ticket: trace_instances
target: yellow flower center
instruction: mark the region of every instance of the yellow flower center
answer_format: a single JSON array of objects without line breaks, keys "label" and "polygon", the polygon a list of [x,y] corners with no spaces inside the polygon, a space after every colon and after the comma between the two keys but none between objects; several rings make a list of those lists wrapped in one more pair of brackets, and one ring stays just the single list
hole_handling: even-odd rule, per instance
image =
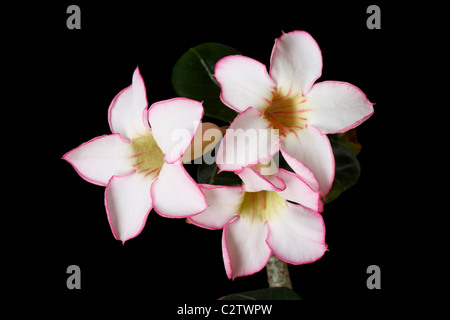
[{"label": "yellow flower center", "polygon": [[281,197],[277,192],[271,191],[267,191],[263,190],[258,192],[244,192],[239,210],[237,214],[243,218],[249,218],[253,220],[258,220],[263,223],[271,218],[278,215],[282,210],[286,208],[286,200]]},{"label": "yellow flower center", "polygon": [[305,128],[307,121],[307,115],[310,110],[306,108],[306,98],[302,96],[301,91],[293,92],[289,92],[286,94],[281,93],[279,89],[273,93],[273,97],[270,103],[263,112],[264,117],[271,123],[274,129],[278,129],[281,136],[285,136],[290,132],[294,132]]},{"label": "yellow flower center", "polygon": [[159,147],[156,142],[151,132],[149,132],[144,135],[134,139],[131,139],[131,143],[130,145],[133,151],[133,155],[130,157],[135,160],[133,166],[136,170],[136,173],[143,174],[151,179],[153,179],[157,177],[164,163],[164,154]]}]

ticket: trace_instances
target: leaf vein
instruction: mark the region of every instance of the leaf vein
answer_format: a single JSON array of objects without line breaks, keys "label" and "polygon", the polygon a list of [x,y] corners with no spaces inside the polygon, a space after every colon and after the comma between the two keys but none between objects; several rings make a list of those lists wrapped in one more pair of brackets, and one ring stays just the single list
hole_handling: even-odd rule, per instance
[{"label": "leaf vein", "polygon": [[192,52],[197,56],[200,62],[206,71],[208,75],[213,82],[216,86],[220,87],[219,83],[217,81],[209,68],[206,63],[206,62],[201,56],[195,49],[196,48],[191,48]]}]

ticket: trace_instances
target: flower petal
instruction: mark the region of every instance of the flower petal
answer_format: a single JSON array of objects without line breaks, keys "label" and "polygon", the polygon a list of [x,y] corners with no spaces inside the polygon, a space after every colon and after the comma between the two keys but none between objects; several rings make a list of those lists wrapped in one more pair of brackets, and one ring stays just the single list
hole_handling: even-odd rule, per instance
[{"label": "flower petal", "polygon": [[221,98],[224,104],[237,111],[242,112],[251,106],[261,111],[265,107],[269,104],[273,96],[272,92],[275,88],[275,84],[269,76],[267,72],[266,66],[255,60],[244,56],[236,55],[231,55],[221,59],[216,63],[215,70],[215,76],[221,87]]},{"label": "flower petal", "polygon": [[281,178],[284,182],[287,187],[283,190],[278,192],[279,195],[288,200],[295,202],[313,210],[319,212],[323,211],[323,204],[320,198],[319,192],[314,190],[296,174],[292,172],[283,169],[279,169],[276,177]]},{"label": "flower petal", "polygon": [[137,67],[133,74],[132,81],[132,85],[122,90],[113,100],[110,105],[108,112],[110,128],[113,133],[119,133],[126,139],[136,138],[149,130],[149,125],[147,119],[147,105],[146,90],[144,82]]},{"label": "flower petal", "polygon": [[307,93],[316,80],[321,76],[322,68],[322,56],[319,46],[309,33],[302,31],[294,31],[282,35],[280,38],[276,39],[271,58],[271,63],[270,76],[276,83],[278,88],[287,93],[293,89],[301,91],[304,96]]},{"label": "flower petal", "polygon": [[220,145],[216,159],[216,162],[221,171],[235,171],[247,166],[253,164],[266,160],[273,156],[279,149],[279,141],[278,130],[270,129],[270,124],[267,120],[263,118],[261,112],[251,107],[237,116],[226,132],[225,136]]},{"label": "flower petal", "polygon": [[[282,139],[282,148],[286,153],[300,161],[313,172],[320,185],[320,192],[321,196],[325,196],[330,190],[334,178],[335,166],[334,156],[331,147],[330,143],[326,135],[320,134],[317,129],[316,129],[308,125],[307,129],[297,131],[296,134],[290,134]],[[296,172],[302,179],[303,170],[300,172]],[[285,157],[286,161],[290,164],[289,160]],[[292,167],[294,172],[296,168]]]},{"label": "flower petal", "polygon": [[348,83],[333,81],[325,81],[314,85],[307,96],[306,108],[311,110],[308,116],[309,124],[317,128],[323,134],[343,132],[347,131],[357,126],[371,116],[374,112],[372,103],[367,98],[363,92],[358,88]]},{"label": "flower petal", "polygon": [[247,167],[238,173],[238,175],[243,181],[243,187],[245,191],[250,192],[257,192],[262,190],[273,191],[280,191],[285,189],[286,185],[281,181],[274,176],[274,180],[270,180],[252,168],[251,167]]},{"label": "flower petal", "polygon": [[310,188],[315,191],[319,191],[320,190],[320,186],[313,172],[300,161],[286,153],[283,149],[280,149],[284,159],[285,159],[288,164],[299,177],[306,183],[307,183]]},{"label": "flower petal", "polygon": [[105,203],[109,221],[113,233],[116,239],[124,242],[138,235],[144,227],[147,217],[152,208],[152,202],[150,194],[151,179],[147,179],[142,175],[131,173],[124,176],[113,176],[110,180],[105,191]]},{"label": "flower petal", "polygon": [[201,102],[196,101],[184,98],[175,98],[168,100],[162,101],[155,103],[149,108],[148,117],[152,130],[153,135],[158,145],[165,155],[164,160],[168,163],[173,163],[179,159],[189,146],[199,126],[204,110]]},{"label": "flower petal", "polygon": [[189,217],[189,220],[196,225],[210,229],[221,229],[235,217],[241,203],[242,192],[242,187],[217,186],[211,185],[199,185],[205,196],[208,207],[202,213]]},{"label": "flower petal", "polygon": [[114,175],[124,175],[134,170],[129,157],[131,155],[128,141],[123,140],[119,134],[111,134],[97,137],[66,153],[62,158],[70,163],[81,177],[94,184],[106,186],[110,178]]},{"label": "flower petal", "polygon": [[267,263],[271,253],[266,241],[268,234],[268,230],[266,224],[258,223],[253,223],[251,219],[246,219],[240,217],[225,226],[222,238],[222,248],[225,267],[228,278],[233,279],[237,277],[245,276],[253,274],[261,270]]},{"label": "flower petal", "polygon": [[285,261],[292,264],[299,264],[310,263],[315,261],[322,257],[327,248],[325,241],[325,228],[323,219],[320,214],[302,206],[287,203],[287,208],[278,216],[267,222],[269,231],[267,242],[270,248],[276,256]]},{"label": "flower petal", "polygon": [[151,191],[152,198],[155,211],[162,216],[178,218],[185,217],[202,212],[207,207],[205,197],[198,186],[186,171],[180,161],[173,164],[164,163],[156,181],[152,184]]}]

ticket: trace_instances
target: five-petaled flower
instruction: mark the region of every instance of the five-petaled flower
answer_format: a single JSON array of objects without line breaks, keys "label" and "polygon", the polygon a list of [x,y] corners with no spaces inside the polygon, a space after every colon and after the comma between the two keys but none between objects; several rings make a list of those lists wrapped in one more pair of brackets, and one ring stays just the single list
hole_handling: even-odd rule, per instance
[{"label": "five-petaled flower", "polygon": [[[312,186],[316,177],[320,185],[320,193],[322,197],[329,192],[334,178],[334,156],[326,134],[344,132],[359,125],[373,114],[373,107],[362,91],[349,83],[334,81],[326,81],[313,84],[321,76],[322,66],[321,52],[316,42],[308,33],[301,31],[294,31],[284,34],[276,40],[271,57],[271,64],[269,73],[264,65],[253,59],[238,55],[224,57],[215,65],[215,76],[221,87],[221,100],[229,107],[240,113],[232,123],[219,149],[217,163],[221,170],[235,171],[267,159],[280,150],[291,168]],[[278,136],[267,143],[261,144],[268,147],[258,151],[258,158],[250,157],[243,162],[234,161],[235,155],[244,153],[247,146],[227,148],[227,140],[234,139],[243,131],[269,128],[278,130]],[[301,160],[297,163],[294,159]]]},{"label": "five-petaled flower", "polygon": [[71,164],[83,179],[98,185],[106,186],[105,197],[105,204],[110,225],[115,238],[123,242],[138,235],[144,226],[148,215],[152,208],[163,217],[186,217],[203,211],[206,207],[205,197],[198,186],[185,170],[180,159],[189,146],[203,115],[202,103],[184,98],[178,98],[157,102],[148,108],[145,85],[137,67],[132,78],[132,84],[120,92],[113,100],[108,110],[109,122],[112,134],[97,137],[66,153],[63,158]]},{"label": "five-petaled flower", "polygon": [[189,217],[190,221],[199,226],[210,229],[223,229],[222,240],[222,249],[225,268],[228,277],[233,278],[250,275],[259,271],[266,265],[272,251],[280,259],[292,264],[301,264],[313,262],[321,258],[327,248],[325,241],[325,228],[321,213],[323,207],[318,190],[314,190],[295,173],[279,168],[274,175],[266,176],[262,175],[258,165],[242,169],[238,174],[243,181],[243,185],[237,187],[210,185],[199,185],[205,195],[208,206],[205,211],[197,215]]}]

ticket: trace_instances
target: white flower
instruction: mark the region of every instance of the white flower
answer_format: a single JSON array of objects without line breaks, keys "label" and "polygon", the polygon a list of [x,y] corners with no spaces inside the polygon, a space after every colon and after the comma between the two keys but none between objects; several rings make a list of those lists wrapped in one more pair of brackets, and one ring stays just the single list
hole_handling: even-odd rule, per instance
[{"label": "white flower", "polygon": [[[314,190],[294,173],[283,169],[278,169],[276,174],[268,176],[262,175],[256,166],[244,168],[239,174],[243,182],[243,186],[236,187],[207,185],[200,185],[205,195],[208,206],[205,211],[197,215],[189,217],[190,221],[199,226],[210,229],[223,229],[222,240],[222,249],[225,268],[228,278],[234,278],[249,275],[260,271],[266,264],[272,252],[281,259],[292,264],[301,264],[313,262],[319,259],[327,249],[325,242],[325,229],[324,222],[320,213],[323,208],[319,192]],[[303,204],[293,204],[294,202]]]},{"label": "white flower", "polygon": [[[97,137],[66,153],[63,158],[71,164],[83,179],[98,185],[106,186],[105,197],[105,204],[110,225],[115,238],[123,242],[138,235],[144,227],[148,215],[152,208],[163,217],[186,217],[203,211],[206,207],[205,198],[198,186],[185,170],[180,159],[189,146],[203,115],[203,108],[200,102],[182,98],[178,98],[154,103],[149,109],[148,107],[144,82],[137,68],[134,72],[131,85],[120,92],[111,103],[108,114],[112,134]],[[184,135],[183,139],[177,139],[181,131]]]},{"label": "white flower", "polygon": [[[238,55],[226,56],[215,65],[215,76],[221,87],[221,99],[229,107],[240,113],[231,125],[219,149],[217,163],[221,170],[235,171],[267,159],[280,150],[291,168],[312,186],[316,177],[320,185],[320,192],[323,197],[329,192],[334,178],[334,159],[331,147],[326,134],[343,132],[355,127],[372,115],[373,107],[362,91],[349,83],[333,81],[326,81],[314,84],[321,74],[322,68],[322,58],[320,49],[314,39],[305,31],[292,31],[276,39],[271,58],[271,65],[269,73],[264,65],[253,59]],[[226,148],[229,139],[235,140],[243,131],[267,129],[278,129],[278,135],[270,134],[267,140],[258,144],[259,148],[257,156],[247,157],[245,162],[232,160],[238,155],[245,153],[248,145]],[[256,144],[253,139],[250,144]]]}]

